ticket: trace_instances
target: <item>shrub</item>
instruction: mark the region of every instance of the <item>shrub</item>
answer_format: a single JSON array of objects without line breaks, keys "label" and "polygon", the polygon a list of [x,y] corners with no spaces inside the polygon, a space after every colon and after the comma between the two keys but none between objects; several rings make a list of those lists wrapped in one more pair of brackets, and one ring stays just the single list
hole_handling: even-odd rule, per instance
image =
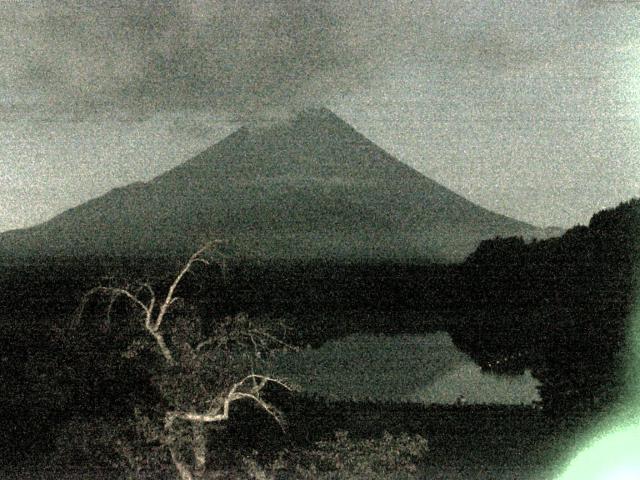
[{"label": "shrub", "polygon": [[390,478],[410,480],[419,477],[419,466],[425,459],[428,449],[427,440],[419,435],[400,434],[395,436],[385,432],[381,438],[365,439],[351,439],[346,431],[338,431],[333,440],[316,442],[311,449],[284,451],[268,465],[262,466],[253,458],[244,458],[244,478],[255,480],[272,480],[290,478],[303,480],[384,479]]}]

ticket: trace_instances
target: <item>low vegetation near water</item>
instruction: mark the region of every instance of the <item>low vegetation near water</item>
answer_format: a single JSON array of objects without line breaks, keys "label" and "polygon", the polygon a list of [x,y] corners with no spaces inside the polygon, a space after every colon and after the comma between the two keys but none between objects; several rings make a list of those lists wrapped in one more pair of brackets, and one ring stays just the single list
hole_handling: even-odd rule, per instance
[{"label": "low vegetation near water", "polygon": [[[404,433],[400,434],[385,433],[371,438],[359,438],[346,431],[340,430],[325,439],[304,443],[284,441],[277,448],[262,443],[257,451],[255,442],[239,440],[237,432],[210,432],[210,445],[214,447],[224,440],[234,438],[233,448],[223,452],[210,462],[208,475],[201,478],[274,479],[294,478],[299,479],[404,478],[409,479],[418,478],[429,453],[428,441],[421,435]],[[90,467],[110,478],[175,478],[175,471],[170,461],[159,449],[143,459],[133,443],[127,444],[122,439],[127,437],[123,424],[105,420],[77,418],[67,423],[59,432],[49,462],[53,464],[56,471],[70,471]]]}]

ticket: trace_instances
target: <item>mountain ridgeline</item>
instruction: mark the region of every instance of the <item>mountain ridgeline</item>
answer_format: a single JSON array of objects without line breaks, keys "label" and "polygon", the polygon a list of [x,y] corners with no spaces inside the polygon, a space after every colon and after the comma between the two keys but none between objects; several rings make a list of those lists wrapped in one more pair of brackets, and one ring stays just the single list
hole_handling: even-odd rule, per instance
[{"label": "mountain ridgeline", "polygon": [[545,231],[481,208],[426,177],[391,156],[327,109],[307,109],[289,120],[261,128],[242,128],[190,160],[146,183],[137,183],[117,189],[63,213],[44,223],[31,228],[0,233],[0,257],[8,259],[51,257],[126,257],[184,255],[212,236],[229,240],[235,258],[279,260],[409,261],[415,259],[442,262],[459,261],[472,252],[481,240],[501,236],[545,237]]}]

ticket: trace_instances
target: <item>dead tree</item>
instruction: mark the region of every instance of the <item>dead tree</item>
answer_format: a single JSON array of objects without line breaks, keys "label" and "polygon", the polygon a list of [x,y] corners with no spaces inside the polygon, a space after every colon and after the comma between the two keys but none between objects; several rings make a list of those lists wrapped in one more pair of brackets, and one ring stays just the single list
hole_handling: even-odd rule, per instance
[{"label": "dead tree", "polygon": [[[97,295],[109,297],[108,317],[116,300],[123,297],[138,311],[143,330],[162,359],[164,381],[174,389],[167,400],[173,407],[165,411],[163,426],[151,436],[167,448],[180,480],[191,480],[203,477],[208,463],[208,454],[205,428],[207,424],[224,422],[228,420],[231,405],[238,400],[250,400],[270,415],[281,425],[283,419],[278,409],[262,396],[264,388],[272,382],[290,391],[291,387],[287,382],[256,370],[260,358],[267,352],[294,348],[278,338],[277,334],[270,329],[255,324],[244,315],[227,317],[216,324],[212,334],[205,338],[201,328],[196,328],[196,335],[187,340],[172,338],[178,336],[180,327],[175,325],[171,334],[169,314],[178,299],[176,292],[185,276],[198,263],[209,265],[211,261],[210,254],[215,252],[221,242],[215,241],[206,244],[191,255],[170,284],[164,297],[159,297],[154,286],[147,282],[141,282],[132,287],[98,286],[85,293],[77,319],[82,317],[86,300]],[[180,443],[184,443],[184,435],[179,435],[176,425],[190,426],[192,432],[187,442],[192,458],[188,459]],[[242,352],[243,368],[227,361],[238,351]],[[215,368],[219,370],[213,385],[207,382]]]}]

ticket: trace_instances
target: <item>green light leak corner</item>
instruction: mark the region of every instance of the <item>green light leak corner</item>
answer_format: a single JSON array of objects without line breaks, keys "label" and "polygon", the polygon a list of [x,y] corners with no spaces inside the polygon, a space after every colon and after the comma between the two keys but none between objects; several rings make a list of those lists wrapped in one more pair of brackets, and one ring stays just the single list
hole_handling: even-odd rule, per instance
[{"label": "green light leak corner", "polygon": [[640,290],[636,289],[635,302],[629,334],[629,357],[626,364],[627,374],[627,390],[623,406],[610,415],[609,419],[596,428],[589,441],[555,480],[640,480],[640,295]]}]

